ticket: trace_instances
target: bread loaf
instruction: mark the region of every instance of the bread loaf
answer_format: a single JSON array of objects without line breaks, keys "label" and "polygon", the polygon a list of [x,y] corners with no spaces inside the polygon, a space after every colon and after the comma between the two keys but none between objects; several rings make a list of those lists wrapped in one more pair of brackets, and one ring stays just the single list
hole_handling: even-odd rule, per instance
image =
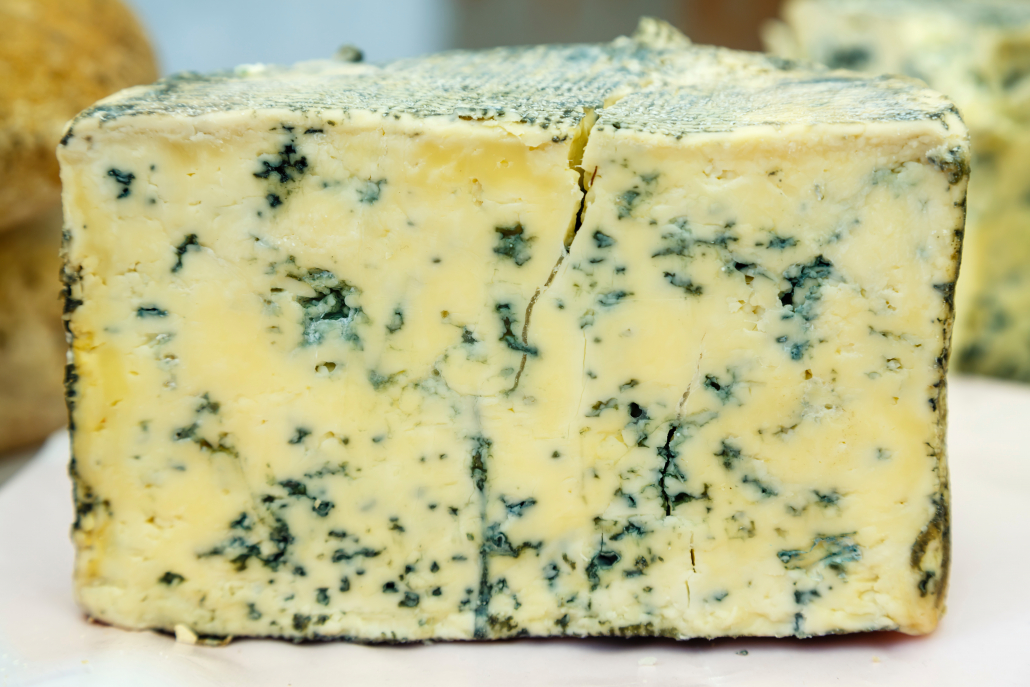
[{"label": "bread loaf", "polygon": [[0,0],[0,209],[0,231],[13,227],[59,203],[60,187],[55,151],[65,122],[93,102],[127,86],[153,81],[157,76],[155,60],[145,34],[131,11],[120,0]]}]

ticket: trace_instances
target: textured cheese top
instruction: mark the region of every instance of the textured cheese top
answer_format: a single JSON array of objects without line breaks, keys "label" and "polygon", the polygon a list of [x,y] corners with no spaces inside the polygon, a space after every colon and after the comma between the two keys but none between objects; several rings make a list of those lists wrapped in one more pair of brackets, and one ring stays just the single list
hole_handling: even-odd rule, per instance
[{"label": "textured cheese top", "polygon": [[679,135],[687,132],[728,131],[743,126],[939,119],[955,109],[945,99],[913,81],[893,78],[865,78],[789,60],[674,41],[646,25],[632,38],[620,38],[607,45],[542,46],[505,48],[476,52],[458,51],[377,66],[319,60],[290,67],[251,66],[213,75],[179,74],[149,86],[127,90],[97,104],[72,122],[76,129],[94,121],[107,122],[128,115],[204,115],[249,109],[374,115],[388,117],[487,119],[561,132],[577,125],[587,112],[606,108],[610,126]]},{"label": "textured cheese top", "polygon": [[105,101],[80,116],[79,121],[97,118],[106,121],[125,115],[168,114],[197,116],[225,111],[282,109],[297,112],[326,111],[363,112],[386,116],[408,115],[419,118],[445,116],[537,124],[544,129],[578,124],[585,110],[602,107],[606,97],[625,85],[641,80],[655,55],[625,42],[619,46],[543,46],[524,48],[503,48],[482,52],[455,52],[380,66],[359,65],[332,61],[315,61],[290,67],[252,66],[213,75],[178,74],[149,87],[131,89]]},{"label": "textured cheese top", "polygon": [[626,97],[605,112],[607,121],[641,130],[678,136],[689,133],[731,131],[741,127],[767,125],[775,126],[939,119],[956,114],[954,106],[940,95],[909,79],[885,77],[870,78],[839,71],[829,71],[806,63],[706,46],[696,46],[689,49],[661,55],[661,69],[652,86]]}]

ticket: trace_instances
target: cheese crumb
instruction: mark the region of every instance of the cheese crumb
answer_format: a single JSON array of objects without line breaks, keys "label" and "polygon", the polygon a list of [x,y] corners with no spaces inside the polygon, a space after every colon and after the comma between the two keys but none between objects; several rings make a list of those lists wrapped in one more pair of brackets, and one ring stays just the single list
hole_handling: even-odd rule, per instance
[{"label": "cheese crumb", "polygon": [[195,645],[198,641],[198,636],[187,626],[183,624],[176,624],[174,629],[176,641],[184,644]]}]

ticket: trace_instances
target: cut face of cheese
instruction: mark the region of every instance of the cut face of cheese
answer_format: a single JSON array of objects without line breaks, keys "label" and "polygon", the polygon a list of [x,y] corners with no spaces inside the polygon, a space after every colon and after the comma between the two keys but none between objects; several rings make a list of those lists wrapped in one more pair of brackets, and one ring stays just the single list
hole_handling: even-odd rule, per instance
[{"label": "cut face of cheese", "polygon": [[1030,6],[1013,0],[927,2],[923,0],[888,1],[884,0],[794,0],[785,7],[785,23],[771,28],[766,39],[770,49],[784,56],[810,58],[830,65],[876,73],[899,73],[919,78],[945,93],[959,105],[972,136],[974,152],[967,235],[964,249],[963,276],[958,285],[955,343],[958,370],[1030,381],[1030,276],[1027,271],[1030,247],[1024,236],[1029,223],[1027,152],[1030,142]]},{"label": "cut face of cheese", "polygon": [[78,117],[60,152],[69,232],[66,269],[74,361],[68,390],[73,422],[77,598],[92,616],[126,628],[186,628],[198,635],[407,641],[561,635],[806,635],[890,628],[927,633],[941,613],[948,568],[948,493],[944,446],[946,368],[967,169],[965,131],[947,100],[908,82],[858,79],[747,54],[690,46],[658,25],[609,45],[454,53],[380,67],[320,64],[169,82],[120,94]]}]

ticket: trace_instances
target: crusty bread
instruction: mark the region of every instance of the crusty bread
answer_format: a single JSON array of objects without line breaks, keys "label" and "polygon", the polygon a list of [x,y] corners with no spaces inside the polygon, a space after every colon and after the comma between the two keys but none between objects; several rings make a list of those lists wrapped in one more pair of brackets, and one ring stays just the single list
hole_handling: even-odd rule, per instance
[{"label": "crusty bread", "polygon": [[60,187],[55,150],[66,122],[86,106],[124,87],[154,81],[157,75],[154,57],[143,30],[129,9],[118,0],[0,0],[0,231],[10,228],[59,203]]},{"label": "crusty bread", "polygon": [[61,318],[60,249],[62,220],[59,207],[0,235],[0,452],[39,440],[66,423],[62,384],[65,361],[65,342]]}]

